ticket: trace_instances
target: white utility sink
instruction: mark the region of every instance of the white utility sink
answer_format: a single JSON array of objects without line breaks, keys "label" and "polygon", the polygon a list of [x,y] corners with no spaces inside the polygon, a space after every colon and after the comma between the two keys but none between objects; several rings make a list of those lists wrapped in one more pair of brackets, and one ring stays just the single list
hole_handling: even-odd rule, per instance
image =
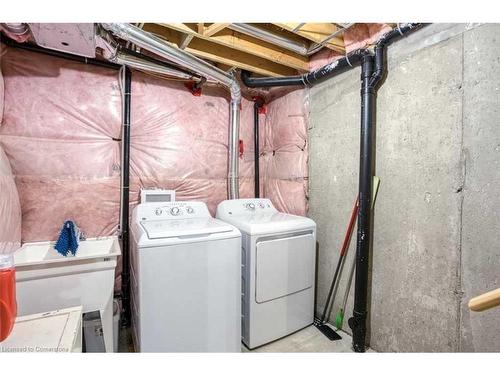
[{"label": "white utility sink", "polygon": [[80,242],[76,255],[64,257],[54,249],[55,242],[43,242],[25,243],[14,255],[16,270],[16,290],[19,316],[39,313],[67,308],[81,305],[83,313],[99,311],[101,315],[105,345],[108,352],[113,352],[113,297],[115,270],[117,263],[117,258],[121,253],[117,237],[113,236],[85,240]]}]

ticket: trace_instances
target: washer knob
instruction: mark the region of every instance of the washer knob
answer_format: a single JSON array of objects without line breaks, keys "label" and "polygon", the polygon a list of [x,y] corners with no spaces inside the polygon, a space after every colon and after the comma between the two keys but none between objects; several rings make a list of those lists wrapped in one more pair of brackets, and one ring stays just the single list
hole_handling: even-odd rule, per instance
[{"label": "washer knob", "polygon": [[160,208],[156,208],[155,213],[158,217],[159,216],[162,214],[162,209]]},{"label": "washer knob", "polygon": [[194,209],[193,208],[189,206],[189,207],[186,208],[186,210],[188,214],[192,214],[194,213]]},{"label": "washer knob", "polygon": [[173,207],[170,209],[170,213],[174,216],[178,216],[180,214],[180,210],[179,207]]},{"label": "washer knob", "polygon": [[259,207],[262,209],[266,208],[265,207],[264,203],[259,203]]},{"label": "washer knob", "polygon": [[255,204],[253,203],[248,203],[247,205],[247,209],[251,210],[255,210]]}]

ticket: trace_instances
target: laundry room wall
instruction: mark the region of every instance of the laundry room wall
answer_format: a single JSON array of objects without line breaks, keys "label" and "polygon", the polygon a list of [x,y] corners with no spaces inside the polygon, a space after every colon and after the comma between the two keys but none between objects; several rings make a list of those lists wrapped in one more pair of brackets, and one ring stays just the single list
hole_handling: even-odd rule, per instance
[{"label": "laundry room wall", "polygon": [[[116,234],[118,224],[120,194],[121,100],[117,71],[78,63],[36,53],[2,46],[1,65],[5,83],[5,108],[0,129],[0,142],[12,166],[22,206],[22,242],[56,239],[63,221],[73,218],[88,237]],[[133,70],[131,113],[131,207],[138,203],[140,187],[161,187],[175,189],[179,200],[200,200],[207,203],[213,214],[219,201],[226,199],[228,121],[229,117],[228,92],[220,87],[204,87],[201,97],[195,97],[186,89],[183,82],[162,79]],[[305,124],[303,100],[298,93],[270,102],[268,115],[260,115],[262,152],[261,169],[262,192],[273,200],[277,206],[289,212],[305,214],[305,184],[294,179],[306,177],[305,157],[287,157],[295,154],[304,155]],[[240,197],[253,197],[254,158],[253,153],[253,101],[243,98],[241,117],[240,137],[245,147],[240,159]],[[293,115],[287,115],[288,107],[298,105]],[[299,173],[295,167],[295,160],[300,160]]]},{"label": "laundry room wall", "polygon": [[[496,311],[477,313],[468,311],[467,302],[473,296],[500,287],[500,253],[498,249],[500,226],[500,199],[497,192],[500,181],[499,155],[500,135],[498,103],[500,99],[500,58],[499,25],[449,24],[433,24],[391,45],[388,50],[388,76],[378,92],[376,136],[376,174],[382,180],[375,206],[371,290],[370,343],[375,350],[392,352],[429,351],[500,351],[500,317]],[[319,263],[317,308],[322,309],[358,188],[360,109],[360,69],[356,68],[311,89],[310,148],[310,216],[318,224]],[[350,264],[355,251],[356,233],[354,233],[346,265]],[[352,287],[346,318],[352,315]],[[344,269],[340,296],[344,290],[347,271]],[[333,308],[332,320],[339,307],[339,297]],[[344,329],[350,332],[345,318]]]}]

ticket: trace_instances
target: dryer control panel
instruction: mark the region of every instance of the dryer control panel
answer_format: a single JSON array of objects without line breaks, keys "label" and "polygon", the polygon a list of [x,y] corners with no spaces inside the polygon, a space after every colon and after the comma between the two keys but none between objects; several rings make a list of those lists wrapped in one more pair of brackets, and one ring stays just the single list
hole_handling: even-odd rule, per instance
[{"label": "dryer control panel", "polygon": [[180,201],[174,202],[152,203],[142,203],[137,206],[136,214],[139,221],[152,220],[186,219],[197,218],[210,218],[211,216],[205,203],[202,202]]},{"label": "dryer control panel", "polygon": [[250,198],[246,199],[227,200],[220,203],[217,209],[217,216],[220,217],[227,215],[247,215],[253,213],[274,213],[278,212],[269,199],[265,198]]}]

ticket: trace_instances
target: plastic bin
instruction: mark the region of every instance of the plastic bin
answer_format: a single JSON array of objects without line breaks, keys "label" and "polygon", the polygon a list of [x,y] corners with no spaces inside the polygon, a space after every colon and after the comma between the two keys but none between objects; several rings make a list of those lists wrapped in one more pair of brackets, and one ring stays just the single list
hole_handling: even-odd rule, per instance
[{"label": "plastic bin", "polygon": [[55,310],[81,305],[84,313],[99,311],[103,322],[103,333],[107,352],[113,352],[113,296],[115,269],[120,251],[117,236],[92,239],[80,242],[78,250],[75,256],[64,257],[54,250],[54,242],[25,243],[14,255],[16,270],[16,282],[18,309],[18,315],[26,315]]}]

